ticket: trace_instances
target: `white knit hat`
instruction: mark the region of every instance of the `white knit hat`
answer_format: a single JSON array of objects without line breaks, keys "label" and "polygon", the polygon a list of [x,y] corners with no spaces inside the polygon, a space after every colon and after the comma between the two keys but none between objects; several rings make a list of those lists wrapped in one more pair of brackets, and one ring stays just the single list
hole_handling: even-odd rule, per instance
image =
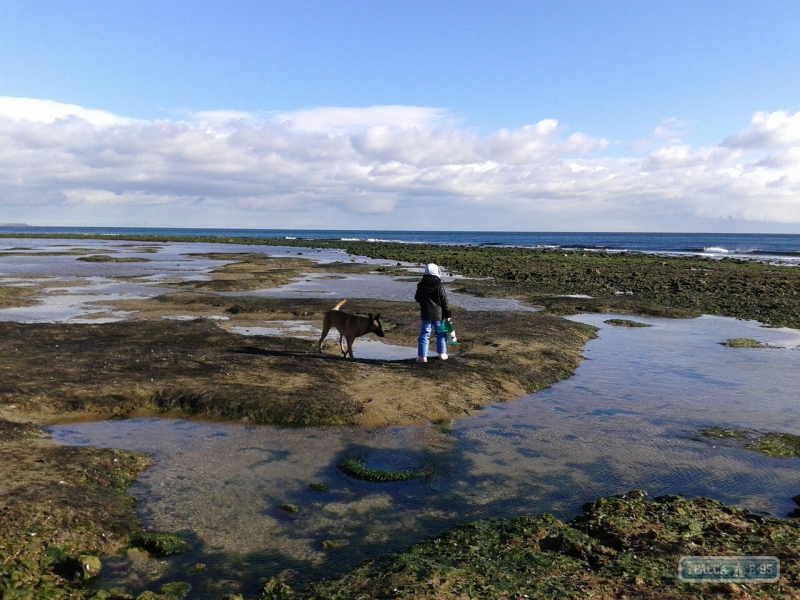
[{"label": "white knit hat", "polygon": [[439,267],[435,263],[427,264],[424,271],[426,275],[432,275],[437,277],[441,276]]}]

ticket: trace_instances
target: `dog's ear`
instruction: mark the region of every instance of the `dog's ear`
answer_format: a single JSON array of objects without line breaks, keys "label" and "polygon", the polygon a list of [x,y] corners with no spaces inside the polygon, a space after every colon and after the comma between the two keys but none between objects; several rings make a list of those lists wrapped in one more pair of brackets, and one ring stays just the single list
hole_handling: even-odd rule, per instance
[{"label": "dog's ear", "polygon": [[379,312],[377,315],[376,314],[374,318],[377,322],[378,321],[380,320],[380,316],[381,316]]},{"label": "dog's ear", "polygon": [[371,322],[374,318],[372,313],[371,313],[368,314],[368,318]]}]

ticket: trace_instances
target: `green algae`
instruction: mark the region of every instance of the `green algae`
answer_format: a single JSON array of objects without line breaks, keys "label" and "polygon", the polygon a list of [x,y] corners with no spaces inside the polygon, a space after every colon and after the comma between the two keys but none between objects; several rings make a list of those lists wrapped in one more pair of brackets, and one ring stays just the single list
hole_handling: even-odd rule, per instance
[{"label": "green algae", "polygon": [[262,600],[292,597],[296,600],[362,598],[565,598],[598,599],[627,597],[662,599],[748,597],[746,589],[733,584],[683,584],[677,578],[677,563],[683,555],[775,555],[781,560],[781,578],[778,583],[758,586],[763,597],[796,597],[800,578],[800,523],[767,518],[708,499],[667,496],[649,500],[643,490],[635,490],[623,496],[604,498],[585,504],[581,515],[565,523],[550,515],[473,522],[455,528],[434,539],[415,545],[406,551],[360,567],[335,580],[309,584],[294,590],[274,582],[262,592]]},{"label": "green algae", "polygon": [[297,515],[301,513],[301,509],[294,504],[286,503],[276,506],[286,512],[292,515]]},{"label": "green algae", "polygon": [[748,338],[732,338],[720,343],[722,345],[734,348],[762,348],[766,347],[764,344],[754,339]]},{"label": "green algae", "polygon": [[189,544],[175,534],[169,533],[149,532],[132,535],[129,546],[145,550],[152,555],[158,557],[163,557],[186,553],[189,549]]},{"label": "green algae", "polygon": [[[127,485],[151,462],[146,457],[123,451],[89,448],[49,447],[32,442],[32,436],[41,437],[41,432],[33,426],[12,424],[0,419],[0,461],[21,469],[27,459],[38,466],[24,487],[15,487],[15,478],[8,476],[3,481],[8,487],[0,508],[0,597],[4,600],[81,600],[92,593],[83,586],[100,572],[102,565],[96,554],[108,554],[117,549],[120,539],[138,526],[133,511],[133,500],[126,495]],[[18,458],[10,462],[8,452],[18,452]],[[70,483],[55,484],[62,478]],[[67,528],[58,523],[70,523]]]},{"label": "green algae", "polygon": [[329,487],[327,485],[318,483],[308,483],[308,489],[315,492],[320,493],[324,493],[329,491]]},{"label": "green algae", "polygon": [[800,436],[784,433],[766,433],[758,439],[748,444],[746,447],[766,455],[777,457],[796,457],[800,456]]},{"label": "green algae", "polygon": [[736,440],[744,443],[743,447],[760,453],[769,456],[780,458],[800,457],[800,436],[786,433],[768,432],[762,432],[733,428],[726,428],[710,427],[700,430],[700,434],[706,438],[716,438]]},{"label": "green algae", "polygon": [[712,437],[730,439],[746,439],[748,436],[748,432],[744,430],[715,427],[710,427],[700,430],[701,435],[708,437]]},{"label": "green algae", "polygon": [[626,319],[620,319],[616,318],[614,319],[605,320],[604,323],[609,324],[614,326],[618,326],[636,328],[647,327],[651,327],[652,325],[644,323]]},{"label": "green algae", "polygon": [[322,545],[323,549],[327,550],[344,548],[350,545],[350,541],[345,539],[332,539],[330,540],[323,540]]},{"label": "green algae", "polygon": [[393,471],[378,469],[371,469],[366,467],[364,459],[360,457],[351,457],[341,461],[337,466],[342,471],[350,476],[360,480],[372,482],[393,482],[408,481],[423,476],[423,472],[413,471]]}]

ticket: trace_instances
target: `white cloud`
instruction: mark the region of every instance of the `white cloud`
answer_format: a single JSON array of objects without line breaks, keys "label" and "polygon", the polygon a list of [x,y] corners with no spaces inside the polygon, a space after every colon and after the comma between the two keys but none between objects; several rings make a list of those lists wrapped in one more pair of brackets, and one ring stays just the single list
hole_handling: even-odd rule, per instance
[{"label": "white cloud", "polygon": [[108,125],[124,123],[130,123],[131,119],[124,118],[103,110],[86,109],[77,105],[65,104],[47,100],[11,97],[0,97],[0,115],[17,120],[23,120],[46,123],[51,123],[58,119],[65,119],[71,117],[77,117],[96,125]]},{"label": "white cloud", "polygon": [[663,121],[655,128],[651,134],[629,145],[628,149],[638,154],[642,153],[660,144],[681,145],[683,136],[689,131],[691,124],[690,122],[672,117]]},{"label": "white cloud", "polygon": [[297,130],[323,133],[351,131],[374,127],[394,129],[406,129],[410,128],[427,129],[442,123],[449,119],[447,111],[443,109],[424,107],[393,105],[359,108],[321,107],[282,113],[274,113],[275,120],[284,123]]},{"label": "white cloud", "polygon": [[554,119],[482,135],[459,125],[445,110],[421,107],[320,108],[288,113],[202,112],[180,120],[143,121],[43,100],[0,98],[0,221],[25,220],[48,225],[72,218],[93,224],[423,229],[461,228],[544,229],[567,226],[573,229],[595,229],[605,222],[654,229],[698,219],[738,220],[759,223],[800,223],[800,114],[758,113],[748,128],[730,136],[717,146],[693,147],[680,141],[681,123],[665,122],[649,137],[649,153],[620,158],[603,155],[609,141],[566,130]]},{"label": "white cloud", "polygon": [[792,115],[784,111],[778,111],[773,113],[759,112],[753,116],[750,127],[746,130],[730,136],[725,139],[723,143],[727,147],[753,149],[778,148],[800,144],[800,111]]}]

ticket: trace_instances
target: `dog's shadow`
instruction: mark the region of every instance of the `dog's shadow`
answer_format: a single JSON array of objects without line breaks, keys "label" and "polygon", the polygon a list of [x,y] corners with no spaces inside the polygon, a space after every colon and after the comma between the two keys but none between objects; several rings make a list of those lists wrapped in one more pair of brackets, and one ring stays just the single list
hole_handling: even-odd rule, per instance
[{"label": "dog's shadow", "polygon": [[356,357],[352,359],[345,358],[339,355],[313,352],[286,351],[265,349],[253,346],[245,346],[232,351],[236,353],[268,357],[288,357],[301,358],[307,360],[317,360],[341,362],[343,361],[377,365],[408,364],[414,364],[416,359],[412,358],[394,360],[362,358]]}]

